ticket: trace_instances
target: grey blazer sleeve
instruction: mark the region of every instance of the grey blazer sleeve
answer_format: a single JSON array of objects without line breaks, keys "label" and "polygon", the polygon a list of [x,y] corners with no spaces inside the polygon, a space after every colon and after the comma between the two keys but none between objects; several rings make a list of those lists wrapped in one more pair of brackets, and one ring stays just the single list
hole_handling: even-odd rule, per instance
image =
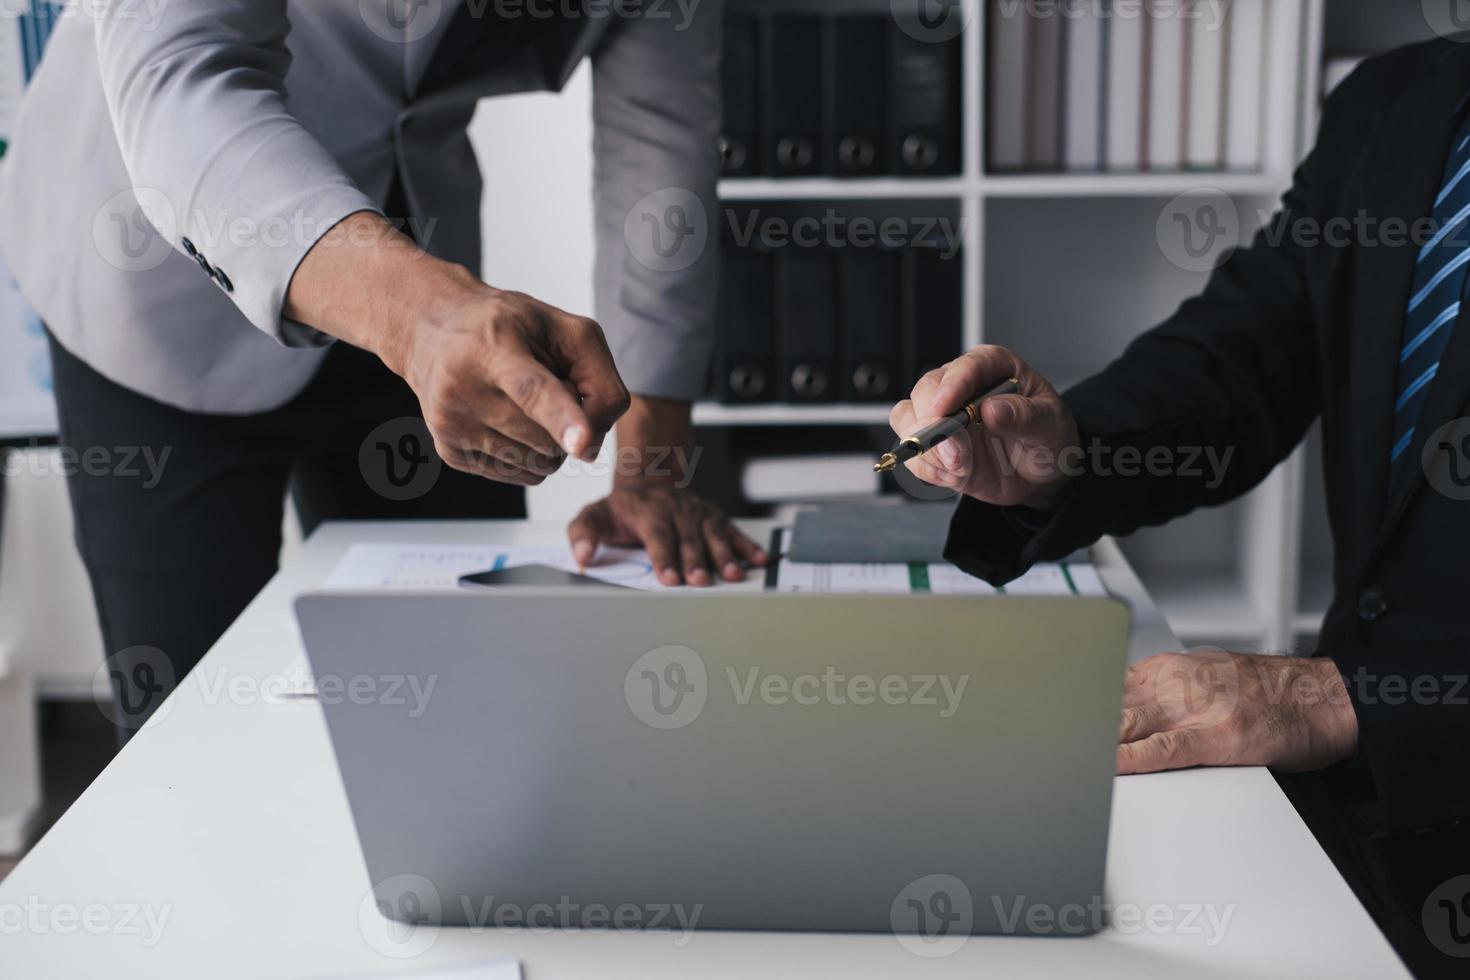
[{"label": "grey blazer sleeve", "polygon": [[628,389],[635,394],[692,401],[703,393],[712,338],[718,280],[720,215],[716,193],[721,115],[719,70],[723,0],[707,0],[685,14],[678,4],[631,19],[616,19],[594,54],[595,202],[597,238],[596,311]]},{"label": "grey blazer sleeve", "polygon": [[188,238],[203,267],[219,270],[216,282],[254,325],[285,343],[322,343],[322,336],[288,322],[283,330],[281,310],[288,284],[299,262],[321,236],[350,213],[379,208],[354,185],[321,144],[288,112],[283,81],[291,59],[284,42],[289,31],[285,0],[197,0],[159,5],[141,0],[116,0],[96,23],[96,42],[102,83],[121,152],[133,185],[154,202],[149,215],[162,236],[180,251]]}]

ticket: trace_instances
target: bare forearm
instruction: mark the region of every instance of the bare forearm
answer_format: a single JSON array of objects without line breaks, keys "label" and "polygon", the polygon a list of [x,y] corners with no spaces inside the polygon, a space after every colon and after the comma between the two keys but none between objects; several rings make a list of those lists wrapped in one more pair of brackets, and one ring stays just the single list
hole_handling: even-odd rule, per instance
[{"label": "bare forearm", "polygon": [[560,465],[562,454],[590,456],[627,405],[627,394],[598,325],[520,293],[492,288],[465,269],[430,256],[374,212],[353,213],[319,241],[301,262],[288,288],[283,314],[376,354],[415,391],[439,455],[454,468],[506,482],[537,483]]},{"label": "bare forearm", "polygon": [[634,396],[628,411],[616,425],[619,462],[615,479],[620,483],[648,481],[667,482],[680,487],[687,486],[697,460],[693,445],[693,431],[690,402]]},{"label": "bare forearm", "polygon": [[392,369],[402,372],[406,331],[410,323],[462,305],[488,288],[464,268],[433,257],[379,215],[365,211],[350,215],[319,240],[299,265],[288,288],[283,313],[290,318],[379,355]]}]

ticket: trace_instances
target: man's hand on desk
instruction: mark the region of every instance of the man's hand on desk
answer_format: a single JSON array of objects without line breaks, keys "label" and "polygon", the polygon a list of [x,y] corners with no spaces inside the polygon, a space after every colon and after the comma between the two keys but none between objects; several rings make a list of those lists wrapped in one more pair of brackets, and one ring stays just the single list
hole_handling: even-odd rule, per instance
[{"label": "man's hand on desk", "polygon": [[577,561],[587,564],[601,544],[645,547],[660,581],[666,585],[709,586],[721,579],[735,583],[744,579],[746,565],[765,565],[767,557],[763,549],[732,525],[722,511],[687,488],[699,455],[691,450],[693,434],[688,403],[636,396],[617,428],[618,458],[611,495],[586,507],[571,523],[568,534]]},{"label": "man's hand on desk", "polygon": [[1357,719],[1336,664],[1328,658],[1301,658],[1208,651],[1189,654],[1165,653],[1132,665],[1127,674],[1117,760],[1118,774],[1153,772],[1201,766],[1267,766],[1287,771],[1305,771],[1323,768],[1352,756],[1357,744]]},{"label": "man's hand on desk", "polygon": [[908,400],[899,403],[890,414],[890,424],[900,439],[936,420],[958,411],[970,401],[1011,376],[1020,380],[1020,394],[994,397],[982,403],[981,425],[970,426],[965,436],[954,437],[906,464],[919,479],[1000,506],[1024,505],[1039,510],[1051,509],[1067,480],[1059,464],[1063,453],[1080,444],[1075,420],[1051,383],[1009,350],[989,345],[973,348],[959,358],[922,376]]},{"label": "man's hand on desk", "polygon": [[600,327],[592,320],[567,313],[527,295],[488,286],[464,268],[433,258],[376,213],[360,212],[347,217],[312,247],[299,265],[288,289],[284,315],[372,352],[414,389],[439,456],[451,467],[502,482],[533,485],[558,469],[567,455],[593,458],[605,435],[629,404],[629,395],[617,371]]}]

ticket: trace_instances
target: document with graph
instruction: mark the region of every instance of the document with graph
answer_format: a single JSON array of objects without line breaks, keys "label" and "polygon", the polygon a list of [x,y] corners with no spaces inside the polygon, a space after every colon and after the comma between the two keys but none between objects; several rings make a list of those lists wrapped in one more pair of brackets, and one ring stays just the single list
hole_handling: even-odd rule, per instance
[{"label": "document with graph", "polygon": [[784,593],[833,593],[977,595],[1104,596],[1108,594],[1094,566],[1085,560],[1037,564],[1016,580],[1002,587],[995,587],[946,562],[924,563],[830,563],[794,562],[784,557],[790,548],[790,529],[778,529],[772,537],[771,554],[783,556],[767,578],[767,589]]}]

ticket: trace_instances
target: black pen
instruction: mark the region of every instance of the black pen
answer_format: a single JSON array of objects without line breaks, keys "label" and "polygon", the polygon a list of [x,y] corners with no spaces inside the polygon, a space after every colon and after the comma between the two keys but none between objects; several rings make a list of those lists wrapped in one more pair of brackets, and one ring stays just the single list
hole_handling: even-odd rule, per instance
[{"label": "black pen", "polygon": [[1020,393],[1020,379],[1010,378],[964,406],[957,412],[940,420],[901,440],[874,465],[874,472],[886,472],[905,462],[918,456],[980,421],[980,411],[982,403],[995,396]]}]

